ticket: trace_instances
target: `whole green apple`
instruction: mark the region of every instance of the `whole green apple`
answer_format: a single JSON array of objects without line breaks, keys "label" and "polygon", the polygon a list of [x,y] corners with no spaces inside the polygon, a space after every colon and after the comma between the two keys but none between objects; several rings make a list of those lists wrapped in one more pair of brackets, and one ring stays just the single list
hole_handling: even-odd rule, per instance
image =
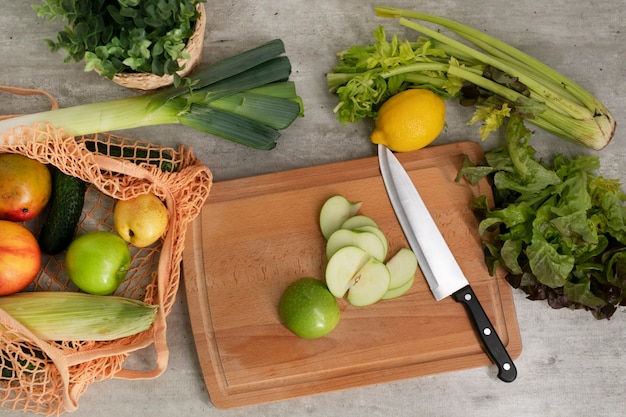
[{"label": "whole green apple", "polygon": [[340,311],[336,300],[324,283],[317,279],[308,277],[297,280],[287,288],[280,299],[279,312],[280,317],[286,327],[299,337],[311,339],[324,336],[334,329],[340,320]]},{"label": "whole green apple", "polygon": [[97,295],[112,295],[125,278],[130,267],[131,257],[128,245],[122,238],[113,233],[105,231],[95,231],[81,235],[71,242],[67,250],[65,260],[65,268],[68,276],[77,287],[87,293]]}]

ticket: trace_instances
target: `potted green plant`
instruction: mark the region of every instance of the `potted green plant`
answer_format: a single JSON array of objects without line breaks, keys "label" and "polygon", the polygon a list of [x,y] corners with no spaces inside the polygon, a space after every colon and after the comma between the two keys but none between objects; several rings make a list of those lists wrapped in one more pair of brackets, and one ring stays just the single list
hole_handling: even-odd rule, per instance
[{"label": "potted green plant", "polygon": [[58,32],[56,40],[46,39],[52,51],[66,50],[65,62],[84,60],[86,72],[93,70],[121,85],[138,90],[151,90],[177,82],[191,71],[199,62],[201,58],[206,18],[203,4],[207,0],[42,0],[43,4],[33,6],[39,17],[51,20],[62,19],[66,25]]}]

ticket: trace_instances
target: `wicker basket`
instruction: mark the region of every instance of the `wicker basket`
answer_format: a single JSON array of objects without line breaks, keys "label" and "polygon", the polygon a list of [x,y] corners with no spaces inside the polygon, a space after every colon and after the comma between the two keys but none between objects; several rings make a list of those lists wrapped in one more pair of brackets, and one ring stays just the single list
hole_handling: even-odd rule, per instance
[{"label": "wicker basket", "polygon": [[[180,66],[184,68],[177,73],[182,77],[186,76],[198,66],[202,59],[203,45],[206,23],[206,12],[203,4],[199,3],[197,6],[200,15],[196,23],[195,29],[186,46],[185,51],[190,55],[190,59],[182,59],[178,61]],[[173,75],[168,75],[160,76],[149,73],[133,73],[124,72],[116,74],[113,78],[112,81],[122,86],[139,91],[149,91],[164,87],[172,84],[174,79]]]},{"label": "wicker basket", "polygon": [[[78,399],[92,383],[103,379],[118,378],[132,379],[157,377],[165,370],[168,360],[166,337],[166,318],[172,307],[179,285],[183,247],[187,226],[199,213],[210,191],[212,176],[208,168],[195,159],[190,149],[183,147],[177,150],[109,134],[100,134],[76,138],[65,137],[61,131],[46,127],[42,129],[23,128],[0,135],[0,153],[18,153],[54,166],[89,183],[86,199],[77,234],[95,230],[113,231],[112,212],[116,200],[128,198],[146,192],[153,192],[165,201],[170,217],[166,232],[160,241],[147,248],[131,248],[132,264],[126,280],[115,294],[159,305],[156,321],[149,330],[135,335],[105,342],[83,341],[43,341],[0,308],[0,406],[7,409],[28,411],[39,414],[56,415],[75,410],[78,406]],[[26,291],[78,291],[63,271],[63,253],[55,256],[42,255],[42,271]],[[127,369],[123,367],[126,358],[133,352],[150,346],[156,351],[154,368],[147,370]],[[35,233],[41,222],[28,222],[27,226]],[[163,163],[175,168],[172,172],[162,171]],[[118,152],[123,156],[113,157],[108,154]]]}]

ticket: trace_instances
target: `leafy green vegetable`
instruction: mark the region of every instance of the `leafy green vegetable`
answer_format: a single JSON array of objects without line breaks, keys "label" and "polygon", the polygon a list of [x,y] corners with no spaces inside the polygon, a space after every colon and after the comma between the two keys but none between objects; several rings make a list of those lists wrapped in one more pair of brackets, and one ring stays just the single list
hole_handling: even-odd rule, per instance
[{"label": "leafy green vegetable", "polygon": [[626,305],[626,209],[623,204],[626,199],[618,181],[604,178],[595,174],[600,165],[596,156],[581,155],[566,161],[561,154],[556,156],[551,166],[537,161],[530,143],[531,132],[525,128],[522,117],[514,115],[508,120],[506,132],[506,146],[486,152],[484,164],[476,165],[467,160],[460,169],[457,180],[464,178],[474,184],[486,176],[492,182],[495,206],[491,209],[484,195],[475,200],[474,208],[480,217],[479,230],[486,248],[486,261],[492,272],[500,265],[506,269],[508,282],[514,287],[523,289],[531,300],[546,300],[554,308],[583,308],[591,311],[596,318],[610,318],[619,305]]},{"label": "leafy green vegetable", "polygon": [[[511,114],[517,114],[533,124],[558,136],[596,150],[606,147],[614,134],[615,121],[610,111],[589,92],[560,73],[509,45],[480,31],[445,18],[412,11],[387,7],[375,7],[378,16],[398,18],[400,24],[420,33],[415,41],[401,40],[394,34],[389,41],[382,25],[374,31],[375,43],[361,46],[356,45],[337,54],[339,62],[327,76],[329,90],[337,94],[339,102],[335,109],[338,120],[344,124],[353,123],[365,118],[376,118],[378,109],[391,96],[406,89],[419,88],[431,90],[445,99],[458,99],[462,105],[475,106],[475,112],[469,124],[481,123],[480,134],[483,139],[500,127]],[[436,24],[465,39],[465,44],[444,34],[441,28],[434,30],[413,21],[420,20]]]},{"label": "leafy green vegetable", "polygon": [[33,6],[39,17],[51,20],[58,18],[64,20],[66,24],[62,30],[58,32],[56,41],[48,39],[47,42],[53,52],[63,49],[67,54],[64,62],[85,60],[85,71],[97,70],[100,74],[109,78],[120,72],[138,72],[153,73],[157,75],[173,74],[182,69],[177,60],[190,57],[184,49],[195,28],[195,23],[200,15],[195,6],[207,0],[118,0],[114,1],[98,0],[43,0],[43,4]]}]

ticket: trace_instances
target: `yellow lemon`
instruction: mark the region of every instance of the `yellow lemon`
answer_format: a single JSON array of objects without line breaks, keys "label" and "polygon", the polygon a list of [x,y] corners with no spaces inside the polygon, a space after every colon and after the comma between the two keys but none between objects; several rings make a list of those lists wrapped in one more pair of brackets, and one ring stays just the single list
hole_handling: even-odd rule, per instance
[{"label": "yellow lemon", "polygon": [[416,150],[426,146],[436,139],[444,127],[446,111],[444,100],[431,91],[422,89],[409,89],[394,95],[387,100],[380,108],[375,123],[375,128],[370,137],[371,141],[376,144],[383,144],[392,150],[398,152],[404,152]]}]

